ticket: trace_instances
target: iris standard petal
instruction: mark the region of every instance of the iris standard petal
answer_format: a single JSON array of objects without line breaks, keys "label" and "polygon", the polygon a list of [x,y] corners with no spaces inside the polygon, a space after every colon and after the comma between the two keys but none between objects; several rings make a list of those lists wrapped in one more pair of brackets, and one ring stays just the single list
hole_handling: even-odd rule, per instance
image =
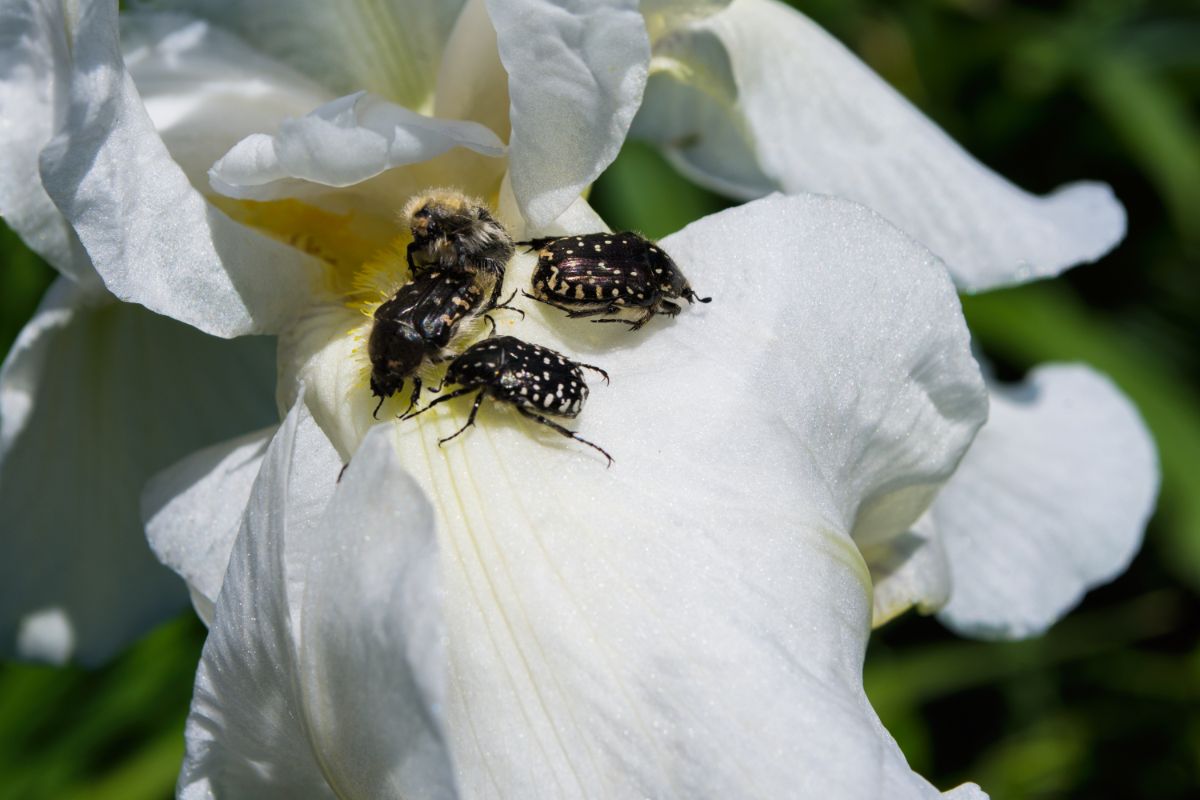
[{"label": "iris standard petal", "polygon": [[100,283],[73,231],[43,189],[37,166],[38,154],[51,137],[57,118],[65,113],[66,98],[54,85],[71,68],[67,40],[67,18],[62,4],[33,0],[5,3],[0,9],[0,118],[11,123],[0,126],[0,215],[29,247],[61,272],[96,289]]},{"label": "iris standard petal", "polygon": [[470,119],[485,125],[507,142],[511,132],[508,77],[500,60],[496,33],[484,0],[467,0],[446,44],[438,71],[434,102],[434,116],[455,119]]},{"label": "iris standard petal", "polygon": [[488,0],[487,8],[497,34],[500,59],[508,75],[512,132],[509,140],[512,186],[524,216],[534,225],[544,225],[555,219],[616,156],[643,95],[650,52],[645,25],[634,0],[605,0],[596,3],[579,0]]},{"label": "iris standard petal", "polygon": [[277,60],[271,59],[230,33],[205,21],[180,14],[137,11],[120,16],[121,45],[126,65],[149,116],[174,161],[182,168],[193,186],[202,193],[209,193],[208,171],[214,162],[240,140],[255,132],[274,132],[282,120],[302,115],[335,97],[333,93]]},{"label": "iris standard petal", "polygon": [[229,197],[262,200],[297,197],[361,183],[392,168],[428,161],[458,146],[493,158],[505,155],[505,145],[486,127],[470,121],[437,119],[423,116],[370,93],[360,92],[328,102],[303,117],[283,120],[276,135],[256,134],[241,141],[215,163],[209,174],[213,189]]},{"label": "iris standard petal", "polygon": [[263,2],[259,0],[170,0],[155,5],[185,11],[202,17],[235,32],[267,54],[286,63],[339,95],[365,89],[414,110],[428,111],[441,51],[465,0],[339,0],[302,0],[298,2]]},{"label": "iris standard petal", "polygon": [[833,38],[795,10],[773,0],[736,0],[727,10],[665,35],[655,46],[655,67],[635,133],[658,143],[687,174],[719,191],[757,197],[767,185],[789,192],[809,191],[838,195],[867,204],[943,257],[961,289],[974,291],[1056,274],[1074,265],[1099,259],[1125,236],[1125,212],[1106,184],[1075,182],[1042,197],[1026,193],[979,163]]},{"label": "iris standard petal", "polygon": [[992,415],[932,509],[948,558],[954,591],[938,618],[959,632],[990,638],[1018,638],[1039,634],[1077,603],[1087,589],[1107,581],[1125,569],[1138,548],[1157,495],[1159,472],[1151,436],[1131,403],[1107,378],[1082,365],[1051,365],[1034,370],[1024,387],[992,389]]},{"label": "iris standard petal", "polygon": [[161,140],[123,63],[117,39],[116,6],[104,1],[84,5],[71,43],[72,71],[61,89],[68,94],[67,112],[59,131],[42,152],[40,169],[47,192],[74,228],[106,285],[118,296],[217,335],[226,336],[279,330],[307,301],[318,269],[316,260],[295,249],[242,226],[206,202],[172,158]]},{"label": "iris standard petal", "polygon": [[10,352],[0,376],[0,511],[6,519],[0,544],[0,649],[13,654],[22,620],[53,608],[69,626],[73,647],[55,652],[91,665],[100,662],[154,624],[177,612],[185,598],[176,579],[155,561],[145,541],[136,499],[147,477],[196,448],[266,423],[274,417],[272,386],[274,350],[266,339],[224,342],[139,307],[88,294],[60,278]]}]

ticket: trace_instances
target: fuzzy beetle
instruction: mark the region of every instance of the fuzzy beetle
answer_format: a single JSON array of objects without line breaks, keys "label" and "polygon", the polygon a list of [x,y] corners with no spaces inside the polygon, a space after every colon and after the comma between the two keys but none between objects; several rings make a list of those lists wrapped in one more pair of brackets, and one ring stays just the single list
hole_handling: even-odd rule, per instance
[{"label": "fuzzy beetle", "polygon": [[401,288],[374,312],[374,322],[368,342],[368,353],[372,366],[370,382],[372,394],[380,398],[374,412],[376,416],[385,399],[399,391],[407,380],[412,379],[413,389],[407,413],[412,410],[419,398],[422,382],[416,373],[424,364],[444,361],[449,355],[456,336],[462,326],[488,310],[485,291],[474,275],[430,270],[421,273]]},{"label": "fuzzy beetle", "polygon": [[447,384],[459,384],[461,388],[437,398],[415,414],[420,414],[441,403],[472,392],[477,393],[466,423],[456,433],[438,440],[440,445],[453,439],[475,424],[476,416],[485,395],[510,404],[521,414],[566,436],[591,447],[606,457],[609,466],[613,463],[612,457],[603,449],[550,419],[546,415],[573,418],[579,414],[588,395],[588,388],[581,369],[592,370],[600,374],[607,384],[609,378],[605,371],[597,367],[572,361],[556,351],[509,336],[487,338],[472,346],[452,361],[438,390]]},{"label": "fuzzy beetle", "polygon": [[480,201],[450,189],[431,189],[410,199],[401,213],[411,230],[413,238],[406,251],[407,263],[415,276],[425,269],[436,268],[446,271],[475,273],[489,281],[490,300],[489,308],[496,305],[507,264],[516,249],[511,236]]},{"label": "fuzzy beetle", "polygon": [[617,314],[635,310],[641,312],[634,320],[618,317],[592,320],[596,322],[619,322],[629,325],[631,330],[638,330],[657,314],[674,317],[681,312],[680,306],[671,301],[682,297],[689,302],[709,303],[711,298],[699,298],[670,256],[640,234],[628,232],[599,233],[533,240],[522,244],[538,251],[538,261],[532,277],[532,293],[524,292],[526,296],[568,312],[570,318]]}]

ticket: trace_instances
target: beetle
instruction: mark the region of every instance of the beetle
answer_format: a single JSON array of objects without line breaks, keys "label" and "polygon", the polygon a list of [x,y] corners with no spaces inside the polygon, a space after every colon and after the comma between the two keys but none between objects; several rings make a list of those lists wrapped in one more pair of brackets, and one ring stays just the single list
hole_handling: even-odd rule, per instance
[{"label": "beetle", "polygon": [[449,272],[481,273],[492,280],[489,308],[497,305],[506,266],[515,251],[515,246],[507,230],[479,200],[452,189],[430,189],[411,198],[400,214],[411,229],[413,240],[407,247],[406,258],[413,276],[430,267]]},{"label": "beetle", "polygon": [[639,329],[657,314],[673,317],[679,314],[682,308],[671,300],[683,298],[690,302],[709,303],[712,299],[698,297],[671,257],[652,242],[634,232],[598,233],[532,240],[521,244],[538,251],[538,260],[531,280],[533,292],[523,292],[526,296],[568,312],[568,317],[576,318],[618,314],[631,311],[641,311],[635,319],[616,317],[592,320],[605,323],[617,322],[629,325],[631,331]]},{"label": "beetle", "polygon": [[380,399],[373,414],[376,418],[384,400],[399,391],[407,380],[412,379],[413,389],[406,415],[416,406],[423,382],[416,373],[422,366],[443,361],[452,354],[457,334],[463,326],[487,311],[485,287],[471,274],[445,272],[439,269],[430,269],[421,273],[403,286],[389,299],[376,309],[367,349],[372,368],[370,383],[372,394]]},{"label": "beetle", "polygon": [[452,435],[439,439],[439,445],[450,441],[474,425],[477,414],[485,396],[512,405],[522,415],[601,452],[610,467],[614,459],[603,449],[546,416],[573,418],[580,413],[588,395],[588,388],[581,370],[586,369],[599,373],[608,384],[609,375],[598,367],[573,361],[556,351],[509,336],[495,336],[474,344],[451,362],[438,391],[448,384],[458,384],[461,388],[438,397],[414,415],[422,413],[439,404],[472,392],[477,393],[466,423]]}]

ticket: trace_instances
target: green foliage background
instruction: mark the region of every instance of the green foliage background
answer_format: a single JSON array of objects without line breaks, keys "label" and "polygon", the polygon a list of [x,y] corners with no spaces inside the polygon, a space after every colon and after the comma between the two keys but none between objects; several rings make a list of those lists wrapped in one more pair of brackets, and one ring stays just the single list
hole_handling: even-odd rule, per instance
[{"label": "green foliage background", "polygon": [[[915,768],[943,789],[973,779],[997,798],[1191,798],[1200,786],[1200,500],[1195,477],[1200,465],[1200,97],[1200,14],[1194,0],[1076,0],[1072,2],[1013,2],[1004,0],[813,0],[793,3],[831,31],[984,162],[1028,189],[1044,192],[1072,179],[1093,178],[1111,182],[1129,211],[1129,237],[1101,262],[1052,281],[962,299],[972,331],[1005,378],[1018,378],[1032,365],[1051,360],[1085,361],[1110,374],[1137,403],[1158,440],[1164,474],[1160,504],[1141,553],[1125,576],[1088,596],[1082,607],[1040,639],[1006,645],[956,639],[931,620],[910,615],[875,633],[868,656],[865,681],[874,705]],[[0,798],[169,798],[182,754],[182,728],[205,629],[187,615],[151,634],[113,663],[95,671],[0,664]],[[632,143],[595,187],[592,200],[610,224],[661,236],[728,204],[677,177],[654,152]],[[0,350],[6,351],[52,278],[52,272],[5,228],[0,231]]]}]

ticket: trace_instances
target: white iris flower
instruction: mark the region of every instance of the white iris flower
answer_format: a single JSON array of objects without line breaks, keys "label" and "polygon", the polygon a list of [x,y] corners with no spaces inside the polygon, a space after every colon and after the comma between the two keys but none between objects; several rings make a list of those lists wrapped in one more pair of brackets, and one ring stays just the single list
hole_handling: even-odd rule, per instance
[{"label": "white iris flower", "polygon": [[[64,272],[0,375],[0,508],[19,525],[5,528],[0,635],[25,655],[95,660],[173,607],[133,546],[132,496],[151,473],[196,445],[261,424],[256,402],[275,373],[253,341],[206,338],[277,334],[279,426],[208,448],[157,475],[143,497],[148,530],[158,556],[185,577],[211,630],[198,675],[180,792],[186,797],[937,796],[884,733],[861,688],[861,663],[870,626],[916,604],[969,631],[1002,636],[1038,632],[1133,555],[1157,488],[1153,449],[1135,411],[1104,379],[1081,367],[1048,367],[1019,393],[988,399],[949,278],[973,289],[1051,273],[1101,254],[1123,235],[1123,212],[1102,187],[1071,187],[1043,200],[1026,195],[979,166],[804,18],[772,2],[594,2],[174,2],[117,19],[115,4],[11,1],[2,8],[0,83],[6,129],[0,209],[22,236]],[[396,208],[428,185],[450,185],[488,200],[517,237],[602,229],[580,194],[614,158],[631,126],[699,180],[746,197],[785,191],[697,222],[661,243],[711,303],[636,332],[570,321],[541,305],[499,318],[502,330],[607,369],[613,385],[595,386],[577,428],[617,458],[608,471],[597,454],[489,405],[472,431],[438,447],[465,420],[466,400],[404,422],[374,423],[364,348],[370,296],[403,279]],[[508,288],[528,285],[533,259],[521,255],[509,266]],[[859,205],[802,191],[840,194],[878,209],[891,223]],[[43,489],[67,484],[72,503]]]}]

